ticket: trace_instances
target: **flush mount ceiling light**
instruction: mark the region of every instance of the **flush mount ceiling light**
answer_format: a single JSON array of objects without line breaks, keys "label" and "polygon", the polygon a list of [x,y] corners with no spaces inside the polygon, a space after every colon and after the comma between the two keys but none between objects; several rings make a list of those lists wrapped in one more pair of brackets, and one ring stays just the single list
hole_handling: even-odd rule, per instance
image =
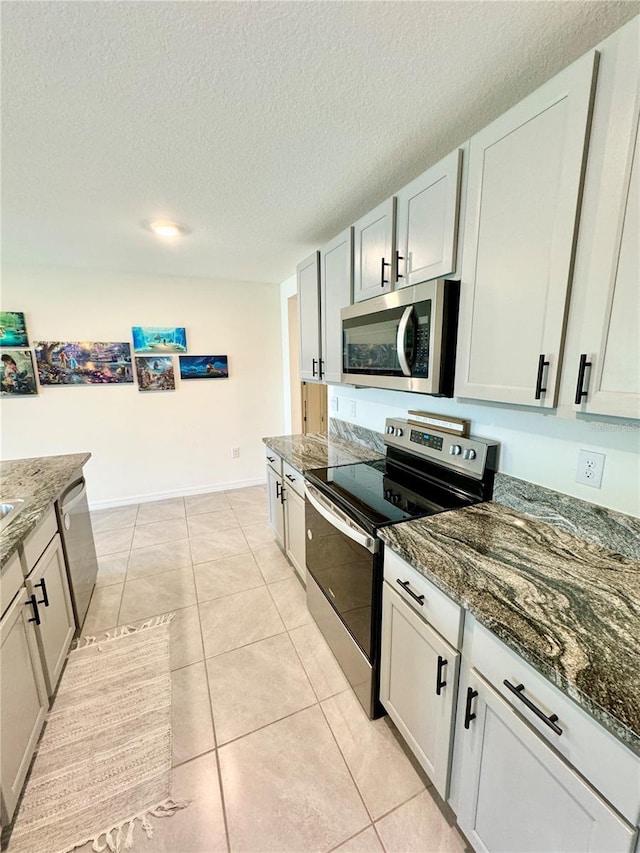
[{"label": "flush mount ceiling light", "polygon": [[166,220],[157,220],[149,223],[147,227],[151,231],[158,236],[164,239],[175,239],[188,233],[188,229],[174,222]]}]

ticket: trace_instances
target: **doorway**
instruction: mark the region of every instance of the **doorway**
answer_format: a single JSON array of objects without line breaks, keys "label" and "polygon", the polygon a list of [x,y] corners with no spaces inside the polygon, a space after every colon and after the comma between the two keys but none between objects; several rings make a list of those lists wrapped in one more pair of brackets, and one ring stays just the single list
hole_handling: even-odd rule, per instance
[{"label": "doorway", "polygon": [[327,388],[324,384],[304,382],[300,380],[299,363],[299,328],[297,294],[288,298],[289,365],[291,402],[291,413],[292,433],[297,434],[304,434],[316,432],[323,432],[328,429],[327,412]]}]

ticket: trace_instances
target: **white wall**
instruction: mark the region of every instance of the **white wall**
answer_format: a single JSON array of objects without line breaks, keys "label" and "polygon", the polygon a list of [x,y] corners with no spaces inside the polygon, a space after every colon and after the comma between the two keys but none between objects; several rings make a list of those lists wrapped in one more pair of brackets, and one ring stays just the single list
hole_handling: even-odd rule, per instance
[{"label": "white wall", "polygon": [[[2,459],[88,451],[94,455],[85,469],[92,507],[252,484],[265,481],[262,436],[284,433],[283,418],[280,285],[217,281],[213,280],[35,268],[3,270],[3,309],[25,311],[30,343],[39,340],[131,341],[131,325],[185,325],[189,354],[228,354],[230,379],[181,381],[176,374],[176,391],[141,393],[135,385],[40,388],[36,398],[2,399]],[[239,459],[231,459],[231,446],[240,447]]]},{"label": "white wall", "polygon": [[[331,416],[383,432],[385,417],[406,417],[409,408],[448,414],[470,419],[473,433],[479,436],[496,439],[501,442],[499,468],[502,472],[570,495],[640,517],[640,423],[610,419],[586,421],[489,404],[471,403],[407,393],[329,385],[329,412]],[[602,486],[599,490],[575,483],[578,449],[596,450],[606,455]],[[355,402],[355,416],[351,411]]]},{"label": "white wall", "polygon": [[297,293],[297,276],[294,275],[280,284],[280,300],[282,351],[282,377],[284,408],[284,434],[290,434],[292,430],[291,399],[291,392],[289,366],[289,337],[288,314],[288,299]]}]

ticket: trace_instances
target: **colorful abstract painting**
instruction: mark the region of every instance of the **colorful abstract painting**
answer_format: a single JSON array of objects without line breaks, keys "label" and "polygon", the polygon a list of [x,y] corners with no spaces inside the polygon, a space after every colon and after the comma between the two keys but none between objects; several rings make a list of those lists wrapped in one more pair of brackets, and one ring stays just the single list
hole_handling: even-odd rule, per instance
[{"label": "colorful abstract painting", "polygon": [[124,384],[133,383],[130,345],[126,342],[35,342],[35,351],[40,384],[48,386],[102,384]]},{"label": "colorful abstract painting", "polygon": [[200,355],[179,356],[180,368],[180,375],[181,379],[211,379],[228,378],[228,360],[226,355]]},{"label": "colorful abstract painting", "polygon": [[175,383],[173,358],[168,356],[136,356],[135,361],[136,373],[140,391],[160,391],[175,390]]},{"label": "colorful abstract painting", "polygon": [[0,358],[0,395],[13,397],[37,394],[37,389],[32,357],[30,350],[12,350],[3,352]]},{"label": "colorful abstract painting", "polygon": [[187,349],[186,340],[186,331],[184,327],[139,327],[133,326],[132,330],[134,353],[185,353]]},{"label": "colorful abstract painting", "polygon": [[0,347],[22,348],[28,346],[28,339],[25,322],[24,313],[20,312],[10,312],[2,311],[0,314]]}]

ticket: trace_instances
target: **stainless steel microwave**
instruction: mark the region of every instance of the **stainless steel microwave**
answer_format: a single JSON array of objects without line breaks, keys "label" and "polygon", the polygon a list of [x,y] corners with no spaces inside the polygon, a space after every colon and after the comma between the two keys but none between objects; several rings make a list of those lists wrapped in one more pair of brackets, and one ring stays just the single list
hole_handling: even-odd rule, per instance
[{"label": "stainless steel microwave", "polygon": [[342,382],[351,384],[445,396],[453,396],[454,367],[459,297],[459,282],[440,279],[408,287],[343,308],[341,312],[343,349]]}]

